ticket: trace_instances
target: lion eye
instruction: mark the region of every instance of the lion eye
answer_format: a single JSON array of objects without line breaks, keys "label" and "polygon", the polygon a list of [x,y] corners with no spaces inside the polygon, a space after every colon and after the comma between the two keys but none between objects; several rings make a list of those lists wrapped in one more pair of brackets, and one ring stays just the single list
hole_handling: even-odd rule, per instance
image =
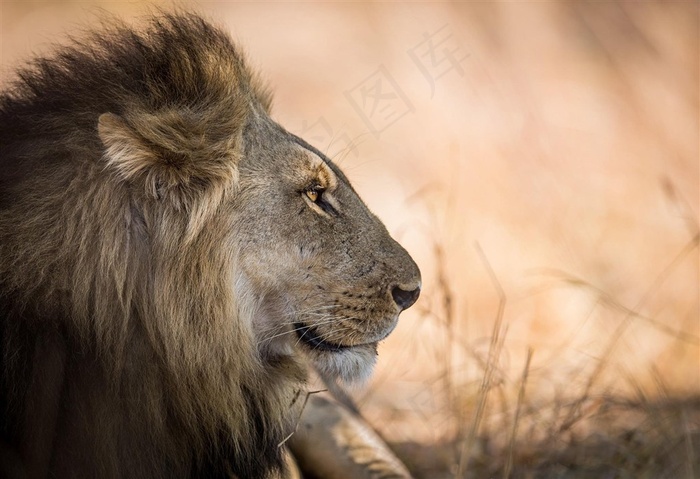
[{"label": "lion eye", "polygon": [[305,190],[305,193],[309,200],[310,200],[315,203],[316,203],[320,200],[322,195],[325,190],[323,188],[319,187],[315,187]]},{"label": "lion eye", "polygon": [[316,206],[329,215],[333,216],[338,214],[338,212],[332,204],[332,202],[327,201],[331,198],[324,198],[326,190],[325,188],[317,184],[316,184],[309,187],[303,191],[303,195]]}]

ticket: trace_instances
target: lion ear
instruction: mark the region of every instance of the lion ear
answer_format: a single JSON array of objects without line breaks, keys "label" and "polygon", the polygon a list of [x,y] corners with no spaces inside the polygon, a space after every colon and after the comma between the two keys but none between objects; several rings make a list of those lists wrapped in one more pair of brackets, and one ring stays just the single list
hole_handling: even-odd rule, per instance
[{"label": "lion ear", "polygon": [[142,188],[148,197],[170,201],[176,206],[188,208],[202,196],[218,196],[235,187],[238,177],[237,163],[240,156],[240,124],[232,119],[227,122],[212,122],[192,112],[174,109],[153,113],[138,113],[123,117],[110,113],[101,114],[98,121],[98,135],[106,149],[105,156],[108,165],[113,168],[124,181]]}]

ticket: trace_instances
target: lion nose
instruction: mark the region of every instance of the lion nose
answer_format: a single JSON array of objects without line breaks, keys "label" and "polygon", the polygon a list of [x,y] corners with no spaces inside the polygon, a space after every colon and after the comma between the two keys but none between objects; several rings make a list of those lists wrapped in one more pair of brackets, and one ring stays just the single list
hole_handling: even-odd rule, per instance
[{"label": "lion nose", "polygon": [[410,290],[405,290],[397,286],[392,289],[391,293],[394,300],[397,305],[403,310],[407,309],[413,305],[419,297],[420,293],[420,287]]}]

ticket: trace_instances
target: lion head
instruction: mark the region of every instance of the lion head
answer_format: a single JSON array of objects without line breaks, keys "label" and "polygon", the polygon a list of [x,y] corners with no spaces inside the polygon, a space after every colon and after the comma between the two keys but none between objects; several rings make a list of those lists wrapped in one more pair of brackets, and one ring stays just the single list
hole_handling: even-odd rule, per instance
[{"label": "lion head", "polygon": [[405,250],[391,238],[382,224],[365,206],[341,171],[321,153],[261,116],[261,127],[270,141],[253,146],[245,156],[250,160],[239,164],[241,191],[235,211],[237,219],[236,251],[240,252],[237,284],[244,285],[238,296],[254,290],[261,309],[252,322],[262,356],[292,355],[299,354],[307,357],[324,373],[350,381],[367,377],[375,360],[377,343],[386,337],[395,327],[400,312],[413,304],[420,290],[419,270]]},{"label": "lion head", "polygon": [[[420,291],[420,274],[413,260],[362,202],[344,174],[326,156],[270,119],[269,98],[226,35],[195,15],[168,15],[154,19],[144,33],[118,25],[23,70],[13,88],[0,98],[0,276],[2,377],[0,441],[17,450],[25,466],[76,476],[161,476],[235,473],[242,477],[261,477],[280,463],[277,443],[289,430],[309,363],[327,375],[350,381],[367,378],[375,361],[377,344],[395,328],[399,314],[414,303]],[[29,419],[36,412],[49,414],[54,430]]]}]

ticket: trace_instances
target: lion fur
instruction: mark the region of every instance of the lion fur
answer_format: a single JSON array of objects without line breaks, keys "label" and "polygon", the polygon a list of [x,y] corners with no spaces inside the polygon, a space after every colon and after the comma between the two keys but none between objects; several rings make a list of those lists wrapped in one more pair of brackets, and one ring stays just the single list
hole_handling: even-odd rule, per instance
[{"label": "lion fur", "polygon": [[[179,14],[158,16],[141,32],[117,23],[19,71],[18,78],[0,98],[0,460],[0,471],[22,470],[30,478],[48,474],[88,477],[265,477],[282,466],[277,440],[290,432],[289,416],[305,372],[291,357],[264,366],[256,359],[254,339],[242,321],[228,321],[254,308],[225,287],[235,281],[233,258],[224,247],[228,225],[216,213],[218,206],[237,189],[236,158],[243,154],[241,138],[247,117],[267,112],[271,98],[226,35],[196,15]],[[25,465],[14,467],[8,456],[22,457]],[[82,448],[92,453],[73,454]]]}]

